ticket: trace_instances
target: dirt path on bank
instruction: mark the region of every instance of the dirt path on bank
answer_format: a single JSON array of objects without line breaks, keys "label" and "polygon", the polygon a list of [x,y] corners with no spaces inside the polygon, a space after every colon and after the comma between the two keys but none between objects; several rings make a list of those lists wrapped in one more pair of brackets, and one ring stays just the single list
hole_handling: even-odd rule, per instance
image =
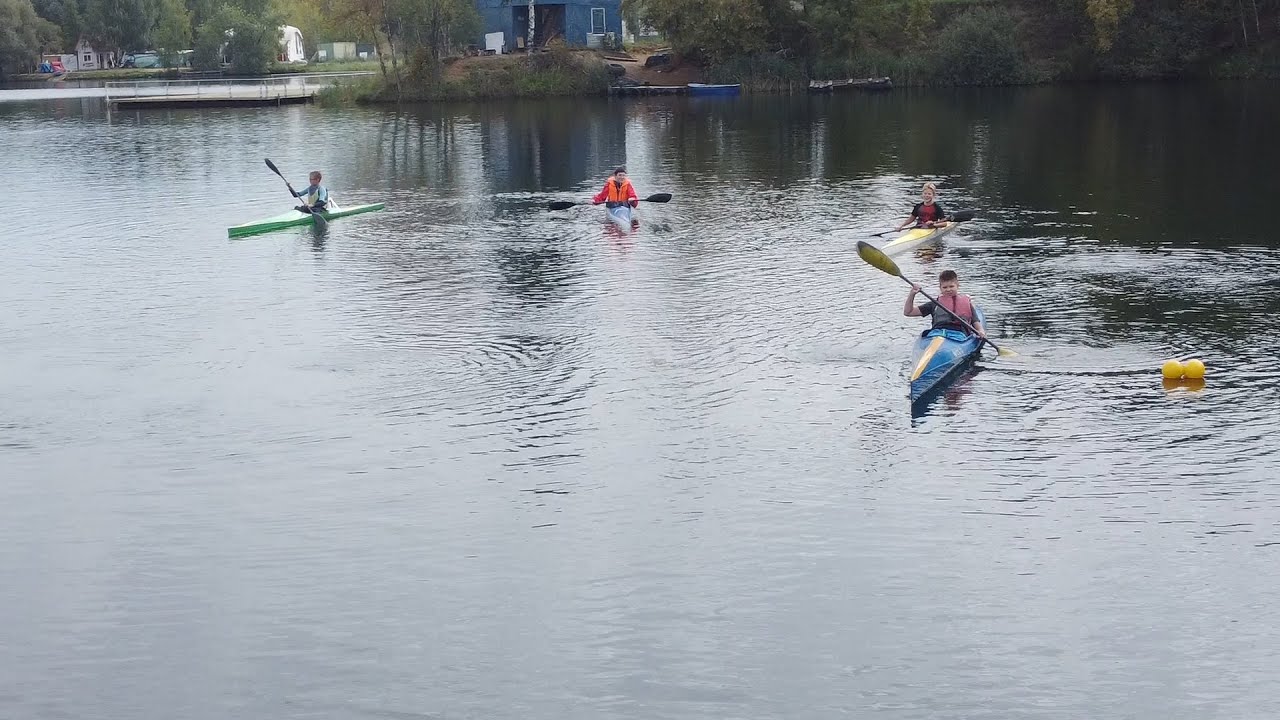
[{"label": "dirt path on bank", "polygon": [[626,78],[642,84],[653,85],[684,85],[691,82],[702,82],[702,68],[689,63],[651,68],[644,68],[644,64],[650,53],[630,53],[631,57],[635,58],[636,62],[619,62],[612,60],[606,60],[610,62],[616,62],[626,69]]}]

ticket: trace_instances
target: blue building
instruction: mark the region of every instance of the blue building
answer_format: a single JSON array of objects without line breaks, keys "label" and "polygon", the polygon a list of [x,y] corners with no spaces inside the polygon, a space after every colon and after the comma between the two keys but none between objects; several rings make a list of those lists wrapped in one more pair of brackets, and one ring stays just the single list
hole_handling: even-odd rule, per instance
[{"label": "blue building", "polygon": [[[619,0],[536,0],[534,7],[534,47],[540,47],[555,39],[562,39],[568,46],[597,46],[609,32],[621,39],[622,24]],[[529,21],[529,3],[525,0],[476,0],[477,8],[481,15],[485,34],[500,32],[504,34],[503,43],[506,52],[516,52],[525,50]],[[477,44],[484,48],[484,37]]]}]

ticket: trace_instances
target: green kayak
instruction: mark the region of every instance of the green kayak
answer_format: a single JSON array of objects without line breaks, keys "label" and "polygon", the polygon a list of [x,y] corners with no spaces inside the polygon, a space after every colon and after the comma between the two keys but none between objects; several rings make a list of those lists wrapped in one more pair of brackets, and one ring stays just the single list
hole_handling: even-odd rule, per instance
[{"label": "green kayak", "polygon": [[[233,226],[228,228],[228,237],[234,238],[262,233],[293,226],[309,224],[315,222],[310,214],[295,210],[291,210],[276,216]],[[384,203],[372,203],[374,204],[357,205],[324,213],[325,220],[330,220],[356,214],[380,210],[384,208]]]}]

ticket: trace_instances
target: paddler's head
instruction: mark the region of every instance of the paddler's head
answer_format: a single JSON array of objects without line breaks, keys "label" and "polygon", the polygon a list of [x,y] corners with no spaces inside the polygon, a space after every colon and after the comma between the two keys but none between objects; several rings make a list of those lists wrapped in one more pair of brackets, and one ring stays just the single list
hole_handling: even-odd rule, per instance
[{"label": "paddler's head", "polygon": [[923,203],[927,205],[933,204],[934,200],[935,200],[937,191],[936,186],[933,182],[928,182],[923,186],[922,195]]},{"label": "paddler's head", "polygon": [[957,296],[959,289],[959,283],[957,273],[953,270],[948,269],[941,272],[939,276],[939,291],[941,295],[948,296]]},{"label": "paddler's head", "polygon": [[311,184],[316,185],[320,183],[322,179],[322,174],[318,171],[312,171],[309,175],[309,179]]},{"label": "paddler's head", "polygon": [[625,167],[619,166],[613,172],[612,176],[615,182],[620,185],[627,180],[627,172]]}]

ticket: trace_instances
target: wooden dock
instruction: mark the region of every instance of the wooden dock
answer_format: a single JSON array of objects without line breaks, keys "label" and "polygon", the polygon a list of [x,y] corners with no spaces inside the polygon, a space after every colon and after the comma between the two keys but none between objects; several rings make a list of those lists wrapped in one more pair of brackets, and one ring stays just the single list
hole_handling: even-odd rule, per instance
[{"label": "wooden dock", "polygon": [[114,109],[168,109],[191,108],[232,107],[266,107],[290,104],[304,104],[312,101],[319,88],[313,87],[304,88],[275,90],[271,94],[263,95],[257,92],[218,94],[203,93],[199,94],[144,95],[129,97],[110,97],[109,101]]},{"label": "wooden dock", "polygon": [[311,102],[320,90],[354,78],[372,76],[372,72],[349,73],[315,73],[280,75],[257,79],[224,78],[106,82],[102,91],[110,107],[117,109],[154,109],[240,107],[270,107]]}]

